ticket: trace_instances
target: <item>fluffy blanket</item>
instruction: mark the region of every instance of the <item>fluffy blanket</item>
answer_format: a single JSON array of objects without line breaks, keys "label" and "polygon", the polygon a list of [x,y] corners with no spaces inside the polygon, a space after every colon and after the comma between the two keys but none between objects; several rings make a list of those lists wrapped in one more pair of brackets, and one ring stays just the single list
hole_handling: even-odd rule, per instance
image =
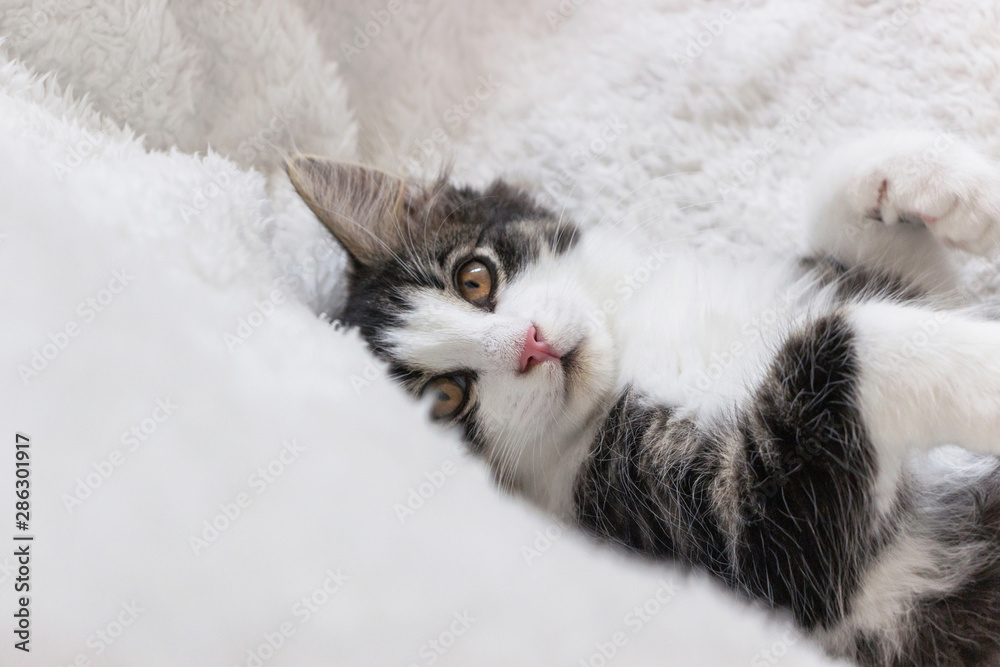
[{"label": "fluffy blanket", "polygon": [[[484,467],[463,453],[455,435],[433,428],[336,318],[343,258],[293,193],[279,166],[295,150],[371,162],[426,178],[451,163],[455,179],[481,184],[500,175],[525,183],[552,205],[581,221],[739,256],[799,245],[802,190],[814,155],[859,131],[908,124],[964,136],[992,152],[1000,141],[1000,18],[992,2],[728,0],[614,3],[609,0],[515,0],[491,4],[448,0],[373,0],[332,5],[321,0],[19,0],[0,3],[0,291],[3,304],[0,485],[5,526],[0,572],[4,664],[75,665],[723,665],[830,665],[782,620],[737,602],[698,576],[625,558],[570,531],[493,488]],[[14,520],[17,433],[29,438],[30,516],[21,529]],[[996,266],[984,261],[969,265],[970,288],[986,298],[996,292]],[[29,609],[30,654],[15,649],[17,613]],[[16,549],[30,543],[29,592],[21,592]]]}]

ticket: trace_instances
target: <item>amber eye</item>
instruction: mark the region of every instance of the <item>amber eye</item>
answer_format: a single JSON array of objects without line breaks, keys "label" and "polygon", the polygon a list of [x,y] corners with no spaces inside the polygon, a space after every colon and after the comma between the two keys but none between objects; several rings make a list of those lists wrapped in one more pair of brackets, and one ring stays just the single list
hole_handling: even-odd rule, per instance
[{"label": "amber eye", "polygon": [[432,417],[436,420],[445,420],[454,417],[465,404],[467,396],[467,380],[461,376],[443,376],[434,379],[424,387],[424,395],[430,395],[432,400]]},{"label": "amber eye", "polygon": [[476,306],[483,307],[487,304],[493,288],[493,277],[491,269],[482,261],[474,259],[462,265],[456,275],[456,284],[461,295],[468,301]]}]

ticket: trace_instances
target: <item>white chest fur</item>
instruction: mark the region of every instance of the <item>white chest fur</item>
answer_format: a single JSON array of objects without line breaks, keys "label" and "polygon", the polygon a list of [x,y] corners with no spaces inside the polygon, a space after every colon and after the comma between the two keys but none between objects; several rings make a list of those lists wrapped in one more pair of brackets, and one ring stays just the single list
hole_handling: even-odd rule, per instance
[{"label": "white chest fur", "polygon": [[804,313],[801,296],[807,285],[794,280],[794,265],[787,260],[734,264],[726,258],[696,257],[687,253],[651,255],[644,261],[640,252],[631,273],[616,285],[616,301],[608,318],[617,345],[620,386],[630,384],[670,404],[700,408],[739,398],[754,385],[781,342]]}]

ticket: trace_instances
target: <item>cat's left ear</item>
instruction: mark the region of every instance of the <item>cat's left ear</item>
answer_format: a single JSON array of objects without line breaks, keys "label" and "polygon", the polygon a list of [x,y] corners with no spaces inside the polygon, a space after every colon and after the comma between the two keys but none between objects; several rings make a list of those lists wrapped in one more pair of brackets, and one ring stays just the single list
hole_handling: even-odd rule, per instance
[{"label": "cat's left ear", "polygon": [[405,209],[408,189],[412,189],[403,178],[375,168],[307,155],[296,155],[287,160],[286,165],[289,176],[296,190],[310,208],[339,241],[354,261],[361,265],[371,265],[397,252],[411,233],[408,227],[414,222]]}]

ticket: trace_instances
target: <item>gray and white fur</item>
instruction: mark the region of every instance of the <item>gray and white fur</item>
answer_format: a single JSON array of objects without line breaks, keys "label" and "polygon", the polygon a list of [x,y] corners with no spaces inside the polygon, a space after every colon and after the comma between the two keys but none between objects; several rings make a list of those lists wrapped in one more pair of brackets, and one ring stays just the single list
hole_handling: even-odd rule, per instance
[{"label": "gray and white fur", "polygon": [[974,150],[929,134],[906,132],[873,136],[837,151],[817,175],[806,235],[812,251],[804,257],[764,257],[745,266],[667,246],[635,248],[612,229],[581,230],[536,204],[528,193],[499,181],[481,191],[442,182],[424,187],[373,169],[300,155],[289,160],[289,173],[299,193],[350,254],[350,293],[342,319],[355,326],[407,389],[426,398],[438,416],[462,429],[471,447],[489,463],[501,484],[610,543],[707,572],[738,595],[793,615],[799,625],[832,653],[868,665],[990,665],[1000,657],[1000,465],[1000,325],[958,299],[953,250],[992,255],[1000,238],[1000,168]]}]

